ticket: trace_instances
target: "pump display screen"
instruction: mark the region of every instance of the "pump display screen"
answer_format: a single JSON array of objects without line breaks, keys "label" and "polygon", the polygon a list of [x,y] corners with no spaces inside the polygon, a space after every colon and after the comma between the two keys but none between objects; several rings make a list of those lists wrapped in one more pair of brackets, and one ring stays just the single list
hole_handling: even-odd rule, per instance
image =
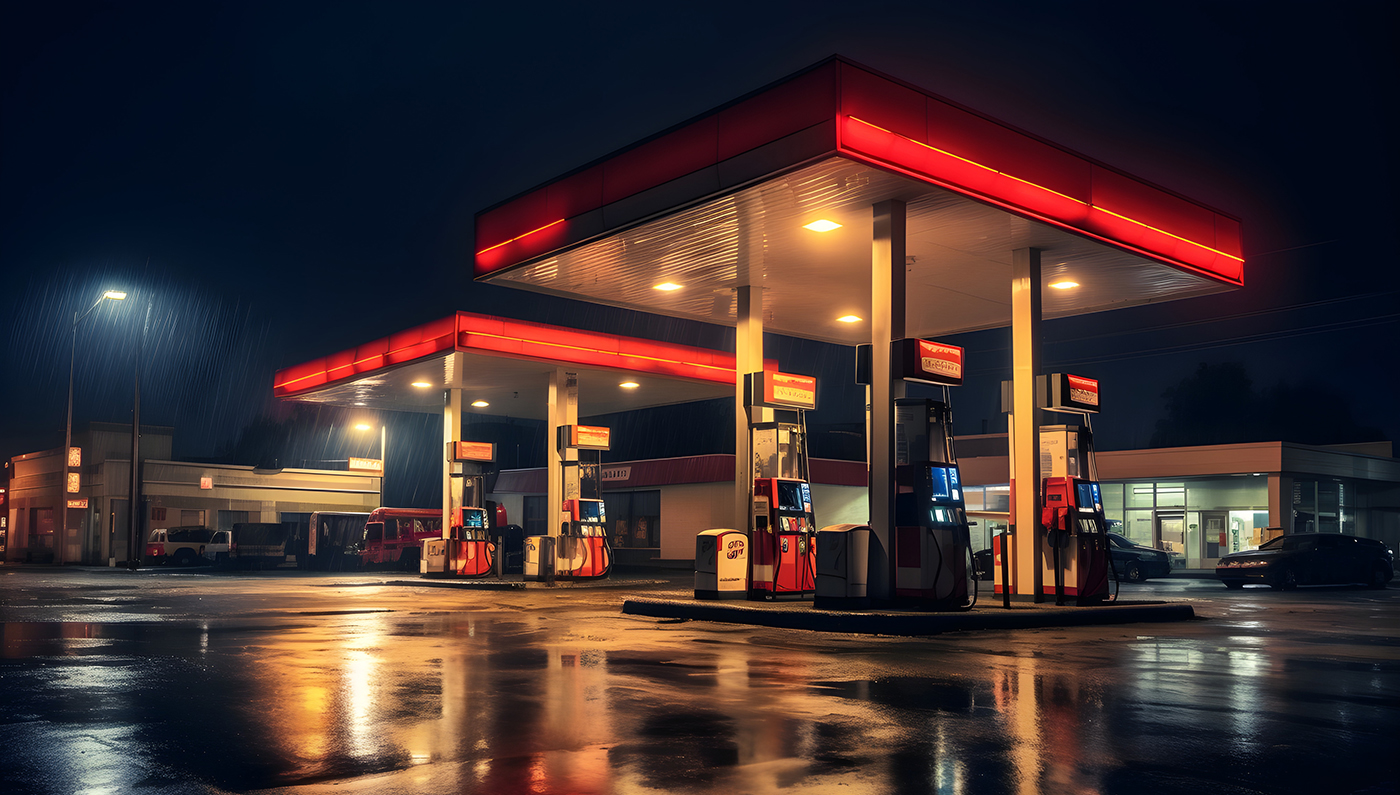
[{"label": "pump display screen", "polygon": [[580,500],[578,503],[579,521],[587,523],[603,523],[605,519],[604,503],[602,501],[588,500]]},{"label": "pump display screen", "polygon": [[956,467],[930,466],[927,471],[931,500],[936,504],[945,504],[960,505],[963,499],[961,491],[959,472]]},{"label": "pump display screen", "polygon": [[1095,482],[1081,482],[1076,484],[1077,488],[1077,500],[1079,508],[1083,510],[1102,511],[1102,506],[1099,483]]},{"label": "pump display screen", "polygon": [[806,510],[805,506],[810,503],[810,487],[806,482],[790,481],[780,481],[776,482],[778,510],[802,512]]},{"label": "pump display screen", "polygon": [[466,528],[478,529],[486,527],[485,516],[485,512],[481,510],[464,510],[462,513],[462,526]]}]

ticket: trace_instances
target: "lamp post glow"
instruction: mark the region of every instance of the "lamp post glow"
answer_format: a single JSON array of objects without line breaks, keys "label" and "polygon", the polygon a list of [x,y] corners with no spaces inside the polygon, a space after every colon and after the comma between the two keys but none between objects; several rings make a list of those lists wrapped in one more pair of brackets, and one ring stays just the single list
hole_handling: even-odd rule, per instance
[{"label": "lamp post glow", "polygon": [[[70,362],[70,375],[68,387],[64,448],[62,453],[64,464],[60,488],[62,505],[61,524],[59,538],[55,545],[55,563],[63,563],[63,550],[67,543],[69,486],[72,474],[71,470],[75,465],[72,459],[72,423],[74,382],[76,347],[76,335],[79,324],[85,318],[104,300],[124,300],[127,293],[120,291],[108,290],[86,311],[81,314],[75,311],[71,331]],[[76,466],[81,464],[80,459]]]},{"label": "lamp post glow", "polygon": [[[380,454],[381,459],[379,507],[384,507],[384,497],[385,491],[384,487],[387,470],[387,454],[386,450],[387,440],[387,424],[381,424]],[[356,430],[363,431],[372,430],[372,426],[366,423],[360,423],[354,426]]]}]

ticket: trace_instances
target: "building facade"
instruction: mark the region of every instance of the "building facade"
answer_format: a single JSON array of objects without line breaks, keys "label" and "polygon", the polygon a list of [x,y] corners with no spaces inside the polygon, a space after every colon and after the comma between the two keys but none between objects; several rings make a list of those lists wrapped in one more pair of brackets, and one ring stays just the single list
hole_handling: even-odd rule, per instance
[{"label": "building facade", "polygon": [[[1379,539],[1392,549],[1400,547],[1400,460],[1393,459],[1390,442],[1357,445],[1309,446],[1281,441],[1194,447],[1099,452],[1096,459],[1110,526],[1135,542],[1170,552],[1176,568],[1210,569],[1223,554],[1253,548],[1279,533],[1338,532]],[[728,454],[605,464],[602,483],[610,536],[620,563],[682,565],[693,558],[696,533],[727,525],[734,459]],[[974,550],[984,549],[1010,524],[1010,490],[1006,435],[963,436],[956,439]],[[813,499],[818,526],[868,521],[865,463],[812,459]],[[502,471],[493,496],[530,535],[543,532],[544,469]]]},{"label": "building facade", "polygon": [[[94,422],[84,432],[74,434],[74,446],[81,450],[78,491],[65,494],[61,489],[63,463],[61,448],[12,457],[6,509],[6,530],[0,561],[101,565],[124,564],[129,546],[131,426]],[[240,522],[306,522],[314,511],[369,511],[380,505],[380,478],[357,472],[302,469],[263,470],[256,467],[171,460],[172,428],[142,425],[138,532],[143,542],[152,529],[187,526],[227,529]],[[67,527],[61,531],[64,502],[67,506]]]}]

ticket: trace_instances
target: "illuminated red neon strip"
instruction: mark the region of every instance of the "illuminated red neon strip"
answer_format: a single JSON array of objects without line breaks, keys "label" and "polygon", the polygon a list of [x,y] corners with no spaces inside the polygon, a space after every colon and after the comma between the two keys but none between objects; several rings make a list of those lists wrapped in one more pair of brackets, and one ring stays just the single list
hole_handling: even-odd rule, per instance
[{"label": "illuminated red neon strip", "polygon": [[561,218],[536,229],[529,231],[510,239],[478,251],[477,254],[479,256],[493,250],[504,246],[529,236],[543,231],[559,224],[564,223],[565,219]]},{"label": "illuminated red neon strip", "polygon": [[[274,389],[290,393],[292,385],[317,379],[321,380],[304,388],[312,388],[357,375],[361,375],[390,364],[393,357],[418,348],[428,348],[419,357],[460,347],[455,343],[461,334],[539,349],[529,354],[505,350],[500,346],[483,346],[478,350],[537,359],[573,361],[563,356],[553,357],[547,355],[551,350],[576,351],[598,358],[595,362],[578,361],[574,363],[609,367],[639,373],[676,376],[721,383],[734,383],[735,368],[633,352],[628,352],[463,328],[455,324],[452,335],[441,335],[427,340],[417,339],[412,343],[381,353],[377,353],[343,364],[328,366],[306,375],[274,383]],[[497,323],[533,327],[533,324],[459,313],[458,317],[465,317]],[[641,369],[625,364],[627,359],[673,366],[659,369]],[[361,365],[378,360],[380,364],[371,368],[359,369]],[[776,361],[765,360],[765,369],[776,369]],[[636,339],[636,342],[660,346],[665,344]],[[586,337],[597,337],[586,332],[571,332]],[[613,338],[616,342],[626,344],[628,338]],[[710,355],[729,356],[719,350]],[[294,372],[299,368],[288,368],[287,372]],[[704,349],[692,349],[702,354]]]},{"label": "illuminated red neon strip", "polygon": [[[936,147],[899,134],[853,116],[847,116],[848,119],[884,133],[995,174],[1000,175],[1093,210],[1100,211],[1158,233],[1200,248],[1206,251],[1243,263],[1243,258],[1214,248],[1107,209],[1101,206],[1072,197],[1038,184]],[[1094,235],[1109,242],[1121,243]],[[1044,218],[1048,221],[1055,221],[1050,218]],[[1016,208],[1023,211],[1027,208]]]}]

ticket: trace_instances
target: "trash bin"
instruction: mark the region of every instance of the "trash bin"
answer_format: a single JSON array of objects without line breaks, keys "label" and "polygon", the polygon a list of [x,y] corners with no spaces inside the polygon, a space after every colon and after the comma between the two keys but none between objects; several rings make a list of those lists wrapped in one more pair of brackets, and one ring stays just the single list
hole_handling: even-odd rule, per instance
[{"label": "trash bin", "polygon": [[822,528],[817,533],[816,576],[815,607],[827,609],[854,609],[868,607],[870,603],[867,589],[871,530],[867,525],[841,524]]},{"label": "trash bin", "polygon": [[554,582],[554,559],[555,539],[548,536],[530,536],[525,538],[524,549],[523,580],[527,581]]},{"label": "trash bin", "polygon": [[695,566],[695,598],[700,599],[743,599],[747,597],[749,588],[749,548],[747,535],[744,531],[729,529],[710,529],[697,534]]}]

